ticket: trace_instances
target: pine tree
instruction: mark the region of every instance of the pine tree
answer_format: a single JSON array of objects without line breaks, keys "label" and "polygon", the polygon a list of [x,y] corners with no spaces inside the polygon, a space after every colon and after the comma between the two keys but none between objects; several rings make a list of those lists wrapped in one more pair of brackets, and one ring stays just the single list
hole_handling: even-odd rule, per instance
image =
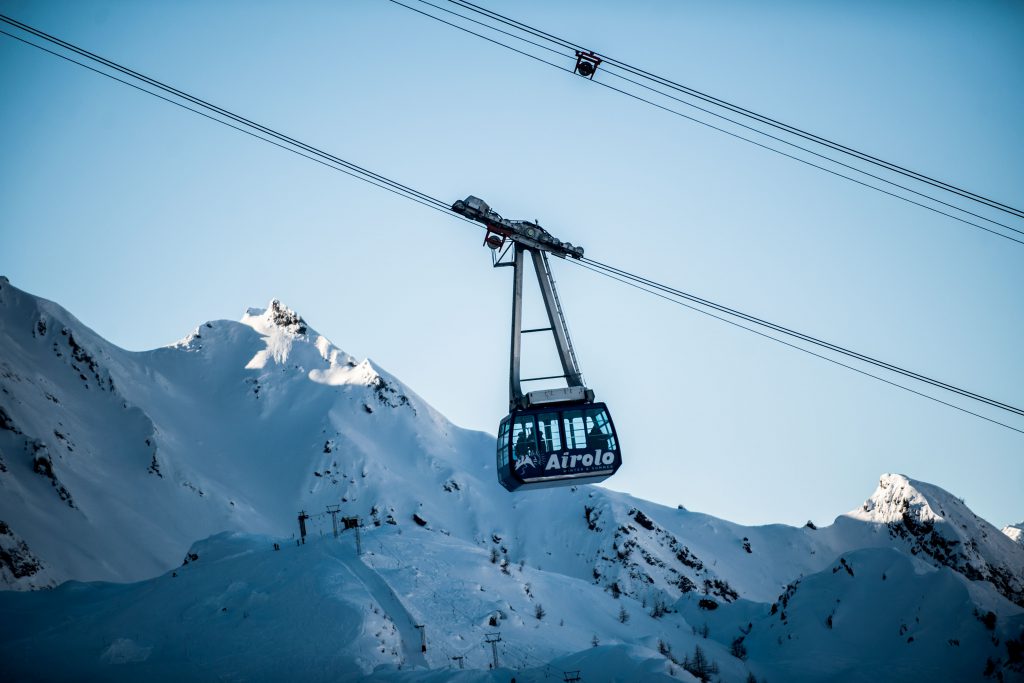
[{"label": "pine tree", "polygon": [[620,606],[620,610],[618,616],[619,621],[622,623],[627,623],[630,617],[629,613],[625,610],[624,606]]},{"label": "pine tree", "polygon": [[695,677],[702,681],[709,681],[712,674],[717,674],[719,671],[717,664],[709,661],[699,645],[696,647],[692,658],[687,658],[684,662],[684,668]]}]

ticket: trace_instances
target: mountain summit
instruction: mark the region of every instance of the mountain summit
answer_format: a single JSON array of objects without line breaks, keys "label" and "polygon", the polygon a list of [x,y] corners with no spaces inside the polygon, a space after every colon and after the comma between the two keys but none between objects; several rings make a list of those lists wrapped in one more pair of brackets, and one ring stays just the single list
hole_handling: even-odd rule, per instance
[{"label": "mountain summit", "polygon": [[350,444],[372,444],[376,409],[402,409],[409,420],[420,411],[433,414],[415,395],[369,361],[357,361],[310,328],[295,312],[273,300],[266,310],[250,310],[240,322],[221,320],[204,323],[175,345],[135,354],[108,343],[57,304],[32,297],[5,282],[0,283],[0,458],[0,519],[6,525],[0,539],[12,560],[0,564],[0,580],[13,588],[45,587],[68,579],[121,581],[147,578],[177,564],[194,541],[226,529],[260,533],[291,534],[298,509],[337,501],[341,481],[333,452]]},{"label": "mountain summit", "polygon": [[1024,608],[1024,579],[1019,570],[1021,563],[1020,546],[983,519],[974,514],[964,502],[938,487],[895,474],[885,474],[880,479],[878,488],[859,510],[849,513],[852,518],[875,524],[885,525],[893,539],[904,541],[912,555],[926,557],[938,565],[948,567],[974,580],[982,580],[991,583],[1008,599]]},{"label": "mountain summit", "polygon": [[265,309],[249,308],[241,322],[250,326],[263,334],[267,334],[270,324],[296,335],[305,335],[308,329],[304,320],[296,312],[285,306],[278,299],[273,299]]}]

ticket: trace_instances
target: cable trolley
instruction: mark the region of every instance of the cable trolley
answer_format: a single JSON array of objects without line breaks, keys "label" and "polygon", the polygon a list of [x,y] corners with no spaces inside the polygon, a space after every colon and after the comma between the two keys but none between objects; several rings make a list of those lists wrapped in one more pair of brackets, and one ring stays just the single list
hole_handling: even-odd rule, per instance
[{"label": "cable trolley", "polygon": [[[535,222],[504,219],[479,198],[472,196],[456,202],[452,210],[487,227],[484,244],[491,249],[493,267],[513,267],[513,302],[511,336],[509,390],[509,413],[499,424],[496,456],[498,481],[509,491],[601,482],[613,475],[621,465],[621,450],[610,412],[604,403],[596,402],[594,392],[586,387],[572,344],[547,257],[548,253],[560,258],[583,258],[583,248],[557,239]],[[551,332],[563,371],[562,375],[524,379],[520,377],[521,338],[524,333]],[[523,275],[527,253],[536,274],[549,325],[545,328],[522,330]],[[566,387],[523,392],[521,383],[564,378]]]}]

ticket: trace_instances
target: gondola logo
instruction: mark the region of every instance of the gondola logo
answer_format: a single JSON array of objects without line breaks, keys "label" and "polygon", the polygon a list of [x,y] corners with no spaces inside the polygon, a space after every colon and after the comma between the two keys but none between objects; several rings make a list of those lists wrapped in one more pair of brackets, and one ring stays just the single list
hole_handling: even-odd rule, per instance
[{"label": "gondola logo", "polygon": [[574,454],[552,454],[549,458],[545,466],[545,471],[557,469],[573,469],[579,466],[588,467],[606,465],[613,465],[615,458],[614,452],[603,452],[599,448],[596,453]]},{"label": "gondola logo", "polygon": [[518,456],[515,461],[515,468],[517,471],[520,469],[528,466],[532,468],[536,468],[537,464],[532,455],[526,454],[527,455]]}]

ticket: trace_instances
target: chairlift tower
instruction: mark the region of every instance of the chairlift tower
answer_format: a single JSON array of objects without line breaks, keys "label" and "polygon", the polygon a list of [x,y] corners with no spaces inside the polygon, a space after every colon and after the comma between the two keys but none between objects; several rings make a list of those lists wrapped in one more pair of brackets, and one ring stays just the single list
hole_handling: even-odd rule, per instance
[{"label": "chairlift tower", "polygon": [[355,529],[355,541],[357,556],[361,556],[362,552],[361,535],[360,531],[361,527],[361,518],[358,516],[346,516],[342,518],[343,530],[344,531],[351,529]]},{"label": "chairlift tower", "polygon": [[485,643],[491,644],[492,652],[492,669],[498,669],[499,665],[497,645],[502,640],[500,632],[496,633],[489,633],[485,634]]},{"label": "chairlift tower", "polygon": [[333,535],[335,539],[339,536],[339,532],[337,516],[340,512],[340,505],[327,505],[326,509],[327,513],[331,515]]}]

